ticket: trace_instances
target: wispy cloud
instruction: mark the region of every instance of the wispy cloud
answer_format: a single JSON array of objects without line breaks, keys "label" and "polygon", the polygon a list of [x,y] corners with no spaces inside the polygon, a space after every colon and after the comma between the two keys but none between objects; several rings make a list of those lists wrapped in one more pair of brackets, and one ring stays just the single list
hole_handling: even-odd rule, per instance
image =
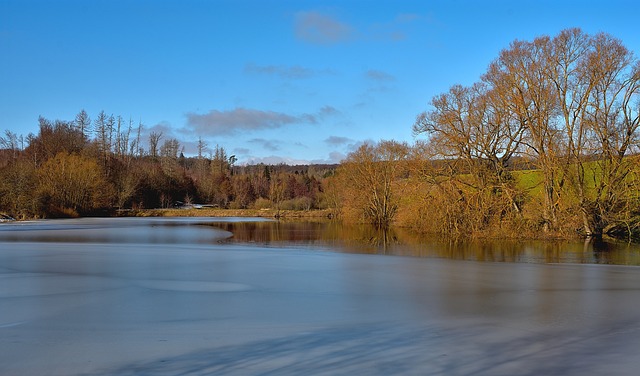
[{"label": "wispy cloud", "polygon": [[334,44],[347,41],[353,37],[354,33],[354,29],[346,23],[340,21],[335,17],[316,11],[309,11],[305,12],[298,12],[295,16],[294,28],[296,37],[303,41],[314,44]]},{"label": "wispy cloud", "polygon": [[436,26],[437,22],[433,14],[401,13],[385,21],[362,26],[358,29],[332,15],[319,11],[313,11],[296,12],[294,20],[294,30],[296,38],[305,42],[313,44],[327,45],[356,40],[378,41],[385,42],[399,42],[408,39],[412,33],[414,24],[425,23]]},{"label": "wispy cloud", "polygon": [[174,134],[174,129],[171,123],[166,121],[162,121],[150,127],[143,127],[141,133],[141,146],[146,147],[148,143],[151,133],[161,135],[160,143],[164,142],[164,141],[169,139],[176,138]]},{"label": "wispy cloud", "polygon": [[234,135],[240,132],[247,132],[276,129],[286,126],[301,124],[318,124],[321,120],[333,115],[339,114],[339,111],[329,105],[321,107],[316,113],[305,113],[296,115],[273,111],[266,111],[241,107],[230,110],[223,111],[219,110],[212,110],[207,113],[202,114],[193,112],[186,113],[187,123],[183,131],[202,136],[229,136]]},{"label": "wispy cloud", "polygon": [[280,142],[278,141],[272,140],[268,140],[261,138],[255,138],[253,139],[248,141],[249,143],[256,144],[263,148],[263,149],[268,150],[274,152],[280,150],[280,145],[279,147]]},{"label": "wispy cloud", "polygon": [[312,69],[296,65],[296,66],[268,65],[263,65],[247,64],[245,67],[245,73],[270,75],[274,75],[284,79],[304,79],[311,78],[318,73]]},{"label": "wispy cloud", "polygon": [[337,146],[348,144],[353,141],[352,139],[345,137],[335,136],[331,136],[324,140],[324,142],[330,145]]},{"label": "wispy cloud", "polygon": [[319,110],[318,115],[321,118],[329,116],[338,115],[340,114],[340,111],[333,107],[328,105],[325,105]]},{"label": "wispy cloud", "polygon": [[275,155],[264,157],[249,157],[240,164],[249,165],[254,165],[262,163],[268,165],[273,165],[284,164],[293,166],[298,165],[307,165],[330,164],[337,164],[346,158],[345,154],[338,152],[330,152],[328,158],[324,159],[315,159],[311,160],[303,159],[297,159]]},{"label": "wispy cloud", "polygon": [[249,165],[253,165],[262,163],[268,165],[276,165],[280,164],[295,165],[307,165],[312,163],[311,161],[307,160],[284,157],[280,156],[272,155],[273,156],[261,157],[249,157],[244,164]]},{"label": "wispy cloud", "polygon": [[366,72],[366,77],[369,79],[376,81],[394,81],[395,77],[392,75],[388,73],[382,71],[376,70],[370,70]]},{"label": "wispy cloud", "polygon": [[297,116],[279,112],[242,108],[236,108],[236,109],[224,111],[212,110],[205,114],[201,114],[190,112],[186,114],[187,120],[187,130],[199,135],[208,136],[232,135],[242,131],[256,131],[268,129],[276,129],[288,125],[306,123],[315,123],[315,116],[306,114]]},{"label": "wispy cloud", "polygon": [[365,144],[376,145],[377,143],[378,142],[372,139],[363,139],[365,140],[360,140],[349,143],[346,147],[349,152],[353,152],[355,151],[361,146]]},{"label": "wispy cloud", "polygon": [[413,26],[420,23],[435,24],[435,19],[431,14],[425,15],[414,13],[400,13],[391,20],[386,22],[377,23],[370,26],[368,32],[366,34],[369,39],[380,41],[400,42],[409,38],[413,34],[412,30]]},{"label": "wispy cloud", "polygon": [[400,13],[395,17],[394,22],[397,23],[409,23],[420,20],[421,19],[425,17],[420,14],[414,13]]},{"label": "wispy cloud", "polygon": [[346,155],[342,153],[334,151],[329,153],[329,157],[328,162],[331,163],[339,163],[346,158]]},{"label": "wispy cloud", "polygon": [[247,148],[234,148],[233,151],[236,154],[242,155],[246,155],[250,154],[251,150]]}]

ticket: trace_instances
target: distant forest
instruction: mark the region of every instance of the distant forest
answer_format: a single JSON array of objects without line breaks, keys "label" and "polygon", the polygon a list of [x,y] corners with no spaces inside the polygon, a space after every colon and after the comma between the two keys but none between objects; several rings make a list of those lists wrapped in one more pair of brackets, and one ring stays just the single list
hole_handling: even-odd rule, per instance
[{"label": "distant forest", "polygon": [[198,140],[198,156],[185,158],[179,141],[173,138],[163,139],[162,133],[152,132],[147,140],[141,140],[142,127],[101,111],[93,121],[83,109],[73,121],[39,119],[39,132],[25,137],[8,131],[0,138],[0,210],[19,218],[58,217],[103,214],[118,209],[168,208],[201,204],[222,208],[277,208],[295,210],[307,210],[326,207],[322,194],[322,182],[334,172],[336,166],[327,165],[301,166],[276,165],[235,166],[236,158],[218,144],[206,155],[207,146],[202,140]]},{"label": "distant forest", "polygon": [[605,235],[636,240],[640,237],[640,60],[619,40],[603,32],[592,36],[577,29],[564,30],[554,37],[542,36],[530,41],[515,41],[501,52],[473,86],[454,85],[446,92],[435,96],[412,125],[417,141],[413,144],[389,140],[363,145],[349,154],[339,166],[236,166],[234,156],[218,145],[206,156],[207,145],[199,139],[197,156],[185,158],[178,141],[152,132],[143,151],[140,126],[102,112],[91,121],[83,110],[71,121],[40,119],[39,134],[25,137],[6,132],[0,140],[0,210],[18,217],[72,216],[111,211],[115,208],[158,208],[199,202],[222,208],[328,209],[343,221],[370,223],[382,227],[394,225],[449,237],[601,237]]}]

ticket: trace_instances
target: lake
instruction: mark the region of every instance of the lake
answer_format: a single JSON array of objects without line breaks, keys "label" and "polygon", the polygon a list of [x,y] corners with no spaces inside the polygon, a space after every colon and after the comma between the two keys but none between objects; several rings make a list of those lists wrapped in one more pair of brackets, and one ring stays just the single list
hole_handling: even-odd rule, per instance
[{"label": "lake", "polygon": [[229,218],[90,218],[0,224],[0,375],[199,375],[204,374],[343,375],[582,375],[586,374],[635,375],[640,367],[640,265],[638,246],[612,243],[534,242],[452,243],[423,238],[399,230],[382,232],[363,226],[344,227],[331,222],[278,222],[261,219]]}]

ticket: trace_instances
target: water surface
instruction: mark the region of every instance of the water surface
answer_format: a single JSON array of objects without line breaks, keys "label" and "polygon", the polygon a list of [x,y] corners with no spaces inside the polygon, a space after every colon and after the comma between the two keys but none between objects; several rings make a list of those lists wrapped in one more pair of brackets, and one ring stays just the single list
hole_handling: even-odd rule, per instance
[{"label": "water surface", "polygon": [[257,243],[265,246],[278,247],[307,247],[313,250],[325,250],[340,252],[421,257],[433,257],[450,259],[495,262],[562,263],[612,264],[625,265],[640,265],[640,245],[613,241],[583,241],[577,240],[555,241],[533,240],[526,241],[518,240],[452,241],[425,235],[420,235],[404,229],[393,229],[383,230],[364,225],[346,225],[331,221],[309,222],[288,222],[259,221],[255,222],[233,222],[215,223],[214,226],[228,231],[234,234],[228,241],[243,243]]},{"label": "water surface", "polygon": [[[640,365],[640,270],[634,266],[596,264],[620,259],[633,264],[634,249],[603,251],[571,247],[567,258],[560,243],[550,251],[499,248],[449,253],[432,245],[405,242],[402,234],[378,234],[356,229],[349,236],[329,227],[316,232],[318,224],[294,225],[242,219],[157,219],[117,218],[20,223],[0,226],[0,375],[38,375],[195,375],[298,374],[429,375],[581,375],[585,374],[636,375]],[[583,263],[547,264],[545,260]]]}]

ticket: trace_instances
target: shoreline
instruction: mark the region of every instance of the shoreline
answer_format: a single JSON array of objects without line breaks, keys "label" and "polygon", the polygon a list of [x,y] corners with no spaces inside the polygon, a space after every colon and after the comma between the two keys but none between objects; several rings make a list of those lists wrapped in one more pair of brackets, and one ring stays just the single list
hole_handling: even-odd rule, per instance
[{"label": "shoreline", "polygon": [[[280,210],[267,208],[261,209],[230,209],[203,207],[205,208],[123,209],[74,217],[26,218],[14,218],[5,213],[0,213],[12,219],[3,221],[0,216],[0,224],[46,219],[81,218],[89,218],[96,217],[109,218],[128,217],[132,218],[159,217],[209,217],[213,218],[236,217],[245,217],[268,218],[278,220],[336,221],[335,210],[327,209],[297,210]],[[600,239],[592,239],[584,238],[575,234],[557,233],[540,233],[536,234],[505,234],[501,237],[494,234],[484,234],[484,236],[470,236],[454,237],[450,239],[455,242],[480,241],[511,241],[518,240],[549,241],[553,242],[582,240],[587,243],[594,242],[608,242],[638,244],[637,240],[622,239],[605,235]],[[421,236],[436,235],[422,232],[410,227],[392,225],[391,228],[412,232]]]},{"label": "shoreline", "polygon": [[329,220],[334,218],[333,211],[326,209],[320,209],[304,211],[292,210],[260,209],[233,209],[205,208],[197,209],[193,208],[191,209],[131,209],[119,210],[115,212],[115,217],[253,217],[283,219],[325,219]]}]

